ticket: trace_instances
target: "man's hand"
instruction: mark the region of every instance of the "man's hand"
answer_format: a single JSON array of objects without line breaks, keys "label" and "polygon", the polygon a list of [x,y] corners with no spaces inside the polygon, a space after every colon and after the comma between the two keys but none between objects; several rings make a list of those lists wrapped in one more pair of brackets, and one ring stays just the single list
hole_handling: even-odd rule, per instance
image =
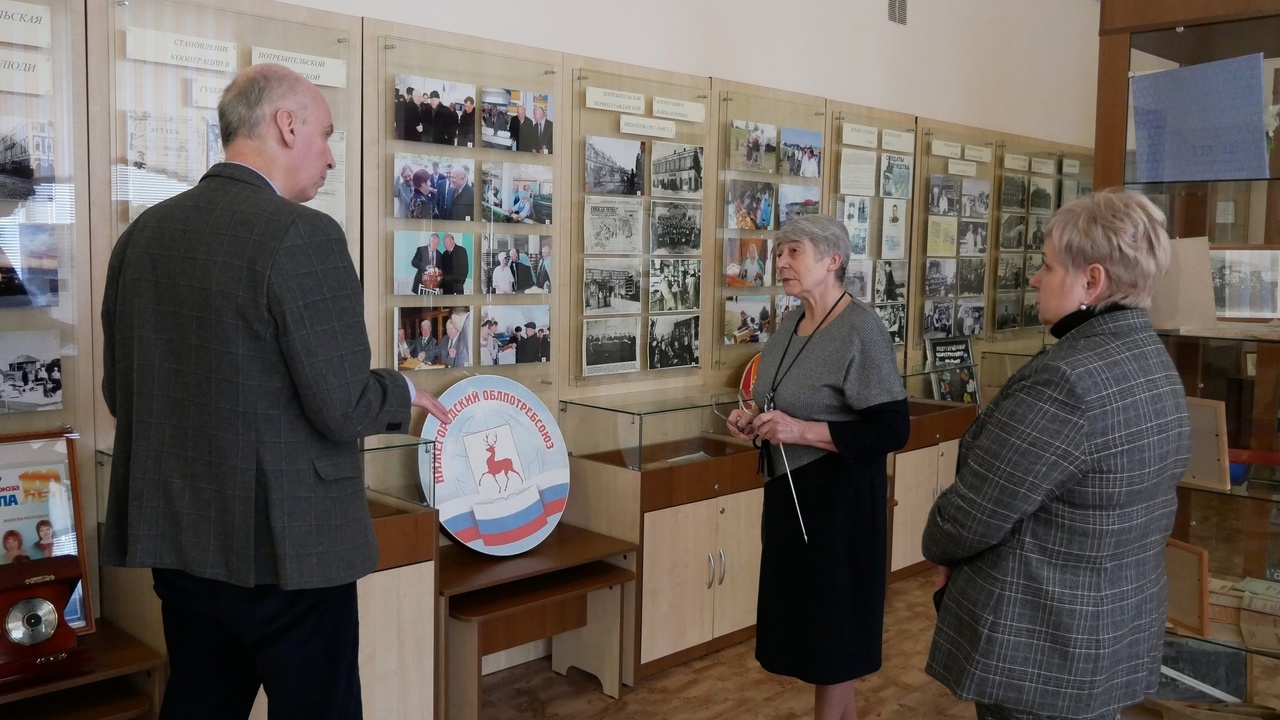
[{"label": "man's hand", "polygon": [[443,424],[449,424],[451,419],[446,408],[435,396],[420,388],[417,388],[412,405],[423,409],[438,420]]}]

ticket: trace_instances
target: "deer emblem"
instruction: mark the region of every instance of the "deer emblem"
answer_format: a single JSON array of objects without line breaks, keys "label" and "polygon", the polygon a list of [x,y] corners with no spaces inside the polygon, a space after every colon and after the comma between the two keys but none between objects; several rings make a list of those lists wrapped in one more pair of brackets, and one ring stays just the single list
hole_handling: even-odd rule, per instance
[{"label": "deer emblem", "polygon": [[498,473],[503,474],[503,480],[499,492],[505,492],[509,486],[511,475],[515,475],[519,479],[520,484],[524,484],[524,479],[514,468],[511,458],[496,458],[497,434],[485,434],[484,443],[488,451],[488,457],[486,458],[487,472],[481,475],[480,484],[483,484],[483,479],[486,475],[492,478],[495,484],[498,485]]}]

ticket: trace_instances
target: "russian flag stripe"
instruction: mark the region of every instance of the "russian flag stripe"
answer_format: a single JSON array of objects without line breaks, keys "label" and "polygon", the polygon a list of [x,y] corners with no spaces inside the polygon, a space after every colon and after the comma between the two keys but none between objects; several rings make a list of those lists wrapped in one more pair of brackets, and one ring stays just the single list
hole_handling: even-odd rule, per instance
[{"label": "russian flag stripe", "polygon": [[485,536],[506,532],[525,525],[542,516],[542,510],[541,503],[535,500],[533,503],[510,514],[500,517],[489,519],[480,519],[477,524]]},{"label": "russian flag stripe", "polygon": [[559,484],[549,486],[540,490],[541,498],[544,503],[548,503],[555,500],[561,500],[567,498],[569,487],[569,483],[557,483]]},{"label": "russian flag stripe", "polygon": [[501,546],[522,540],[534,534],[547,525],[546,516],[540,512],[527,524],[501,532],[493,533],[482,531],[482,538],[485,545],[490,546]]}]

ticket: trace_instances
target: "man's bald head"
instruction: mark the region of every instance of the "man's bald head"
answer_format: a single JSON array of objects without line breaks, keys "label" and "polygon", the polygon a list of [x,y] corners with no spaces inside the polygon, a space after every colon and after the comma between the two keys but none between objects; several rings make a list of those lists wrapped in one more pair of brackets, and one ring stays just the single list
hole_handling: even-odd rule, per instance
[{"label": "man's bald head", "polygon": [[283,66],[275,64],[263,64],[253,66],[239,73],[225,90],[217,107],[223,148],[240,138],[257,139],[273,116],[281,109],[291,110],[301,117],[306,115],[318,94],[313,85],[299,74]]}]

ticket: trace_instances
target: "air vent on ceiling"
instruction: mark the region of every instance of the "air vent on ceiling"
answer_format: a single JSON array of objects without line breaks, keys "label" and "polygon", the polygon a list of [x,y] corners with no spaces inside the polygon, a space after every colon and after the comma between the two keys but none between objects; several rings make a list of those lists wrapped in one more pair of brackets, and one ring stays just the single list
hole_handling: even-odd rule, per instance
[{"label": "air vent on ceiling", "polygon": [[903,25],[907,25],[907,0],[888,0],[888,17],[891,22],[897,23]]}]

